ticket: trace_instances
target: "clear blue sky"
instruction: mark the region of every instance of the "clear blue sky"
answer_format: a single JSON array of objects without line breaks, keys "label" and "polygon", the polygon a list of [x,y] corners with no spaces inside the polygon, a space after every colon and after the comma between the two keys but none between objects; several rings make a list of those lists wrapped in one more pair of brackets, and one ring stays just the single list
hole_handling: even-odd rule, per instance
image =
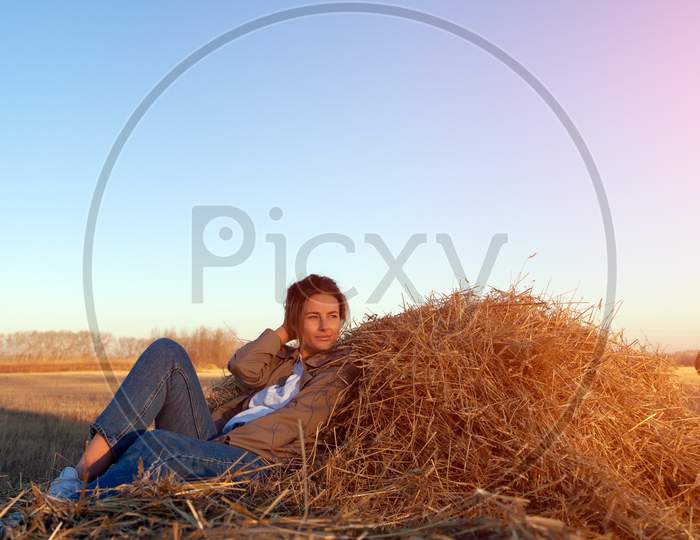
[{"label": "clear blue sky", "polygon": [[[96,227],[94,266],[95,299],[100,329],[122,335],[148,335],[153,327],[229,326],[247,340],[282,322],[282,308],[275,298],[276,254],[266,234],[284,234],[288,245],[282,278],[287,285],[295,278],[295,256],[304,242],[326,232],[347,235],[356,245],[354,254],[335,244],[321,245],[308,258],[308,271],[332,275],[344,289],[356,288],[350,306],[356,322],[366,313],[396,312],[410,295],[395,279],[377,304],[367,301],[388,269],[378,251],[364,240],[365,233],[377,233],[396,257],[413,233],[426,233],[428,242],[416,248],[402,268],[420,293],[448,292],[459,284],[435,234],[449,234],[469,280],[474,283],[493,234],[509,234],[487,284],[503,289],[519,277],[538,292],[596,304],[605,294],[605,247],[602,221],[592,185],[570,138],[543,101],[509,69],[479,49],[445,33],[413,22],[374,15],[334,14],[284,22],[243,37],[214,52],[182,76],[154,103],[125,145],[107,187]],[[609,198],[618,245],[618,314],[612,327],[672,350],[700,346],[700,304],[698,239],[700,94],[700,4],[689,2],[558,3],[398,1],[394,3],[452,20],[486,38],[523,63],[552,93],[577,125],[597,162]],[[0,160],[3,249],[0,331],[87,328],[82,281],[82,250],[90,200],[107,153],[131,112],[163,76],[190,53],[222,33],[256,17],[303,3],[271,1],[262,3],[154,2],[130,6],[89,2],[6,4],[0,21],[2,82]],[[256,230],[253,252],[241,265],[204,270],[204,302],[192,303],[191,236],[193,205],[235,205],[250,217]],[[202,241],[212,253],[234,253],[241,244],[241,231],[229,218],[217,218],[205,229]],[[227,224],[234,234],[228,241],[216,235]],[[274,222],[268,215],[272,207],[282,208],[282,218]]]}]

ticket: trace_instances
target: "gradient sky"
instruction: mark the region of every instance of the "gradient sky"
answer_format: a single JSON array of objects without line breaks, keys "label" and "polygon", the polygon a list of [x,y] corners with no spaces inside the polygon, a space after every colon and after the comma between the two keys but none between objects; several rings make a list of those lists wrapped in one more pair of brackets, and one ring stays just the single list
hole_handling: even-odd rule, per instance
[{"label": "gradient sky", "polygon": [[[252,33],[217,50],[180,77],[152,106],[125,145],[108,184],[97,221],[94,260],[94,291],[100,330],[146,337],[154,327],[228,326],[246,340],[282,322],[282,308],[275,296],[275,280],[288,284],[295,280],[295,257],[303,243],[326,232],[347,235],[356,246],[352,254],[336,243],[319,246],[308,258],[308,271],[332,275],[344,290],[355,288],[350,310],[357,323],[364,313],[396,312],[412,301],[407,289],[395,279],[378,303],[368,301],[388,267],[364,234],[376,233],[396,257],[413,234],[427,234],[427,242],[417,247],[402,268],[421,295],[448,292],[459,284],[435,234],[449,234],[469,281],[474,285],[492,235],[508,234],[487,285],[504,289],[516,280],[536,293],[595,304],[605,297],[606,273],[604,228],[592,184],[570,137],[540,97],[507,67],[477,47],[444,32],[410,21],[368,14],[332,14],[284,22]],[[508,52],[544,84],[572,118],[596,161],[608,195],[617,242],[618,275],[616,329],[625,329],[625,336],[670,350],[700,347],[699,229],[700,177],[700,4],[696,2],[457,2],[397,1],[393,4],[424,11],[468,28]],[[0,331],[88,328],[83,291],[82,253],[89,206],[106,155],[131,113],[160,79],[186,56],[220,34],[254,18],[303,3],[270,0],[266,2],[152,2],[130,6],[92,2],[5,4],[0,22],[1,50],[0,163],[3,254]],[[249,216],[256,230],[253,253],[239,265],[204,270],[204,302],[192,303],[192,207],[201,205],[237,206]],[[228,217],[213,218],[201,236],[208,251],[222,256],[239,250],[242,229]],[[287,257],[277,257],[267,234],[284,234]],[[217,232],[228,225],[234,235],[227,241]],[[273,206],[282,209],[281,220],[269,217]]]}]

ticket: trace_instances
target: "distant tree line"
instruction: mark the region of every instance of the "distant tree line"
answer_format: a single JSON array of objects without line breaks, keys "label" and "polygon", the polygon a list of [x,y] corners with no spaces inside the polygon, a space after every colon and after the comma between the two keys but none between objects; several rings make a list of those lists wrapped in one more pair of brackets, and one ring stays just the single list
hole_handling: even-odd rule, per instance
[{"label": "distant tree line", "polygon": [[668,355],[671,360],[678,365],[683,366],[694,366],[700,352],[696,349],[691,350],[678,351]]},{"label": "distant tree line", "polygon": [[183,331],[177,332],[173,329],[152,330],[149,344],[154,340],[160,337],[168,337],[175,340],[185,348],[196,367],[205,367],[209,365],[214,365],[218,367],[225,367],[232,355],[243,343],[233,331],[219,328],[211,329],[202,326],[193,331]]},{"label": "distant tree line", "polygon": [[[0,364],[6,368],[1,371],[17,371],[8,367],[14,364],[17,368],[61,364],[61,368],[72,365],[74,369],[88,369],[99,365],[94,349],[90,331],[22,331],[12,333],[0,334]],[[109,333],[101,333],[100,337],[105,350],[105,355],[111,364],[121,367],[127,367],[135,362],[141,353],[158,337],[168,337],[174,339],[186,349],[196,367],[225,367],[232,354],[242,343],[235,333],[227,329],[201,327],[195,330],[153,329],[150,338],[142,338],[115,336]]]}]

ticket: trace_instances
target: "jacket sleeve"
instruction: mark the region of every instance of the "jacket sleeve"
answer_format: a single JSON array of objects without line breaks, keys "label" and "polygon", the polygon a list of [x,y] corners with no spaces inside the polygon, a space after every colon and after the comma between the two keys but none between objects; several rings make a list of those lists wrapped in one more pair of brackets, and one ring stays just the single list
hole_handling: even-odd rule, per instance
[{"label": "jacket sleeve", "polygon": [[[347,397],[351,388],[359,376],[361,370],[350,362],[345,362],[341,367],[324,370],[308,382],[286,406],[239,427],[227,434],[227,444],[250,447],[263,443],[271,449],[283,448],[298,440],[299,434],[297,419],[301,419],[305,443],[315,437],[317,427],[323,424],[330,416],[334,408],[341,406]],[[291,449],[298,453],[299,449]]]},{"label": "jacket sleeve", "polygon": [[269,379],[271,373],[277,366],[280,360],[276,355],[282,345],[279,337],[274,330],[267,328],[256,339],[245,344],[236,351],[228,363],[228,369],[242,385],[250,389],[255,389],[264,387]]}]

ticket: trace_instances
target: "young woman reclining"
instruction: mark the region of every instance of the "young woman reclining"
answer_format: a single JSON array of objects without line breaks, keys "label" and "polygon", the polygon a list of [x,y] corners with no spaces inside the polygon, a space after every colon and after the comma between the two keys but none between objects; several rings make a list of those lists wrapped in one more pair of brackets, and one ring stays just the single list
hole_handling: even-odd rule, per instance
[{"label": "young woman reclining", "polygon": [[[359,369],[343,359],[346,355],[337,346],[337,338],[348,320],[348,300],[330,277],[312,274],[290,286],[287,291],[283,324],[275,330],[266,328],[258,338],[242,346],[229,361],[228,368],[247,391],[210,412],[194,368],[184,348],[172,339],[161,338],[153,342],[140,356],[108,405],[90,427],[91,440],[76,467],[66,467],[51,484],[47,496],[61,500],[78,500],[83,487],[89,492],[100,487],[100,497],[113,495],[115,490],[101,491],[137,480],[140,459],[144,470],[154,477],[172,471],[183,481],[219,476],[225,472],[237,471],[243,477],[267,473],[272,463],[282,463],[300,454],[299,419],[305,440],[314,439],[317,427],[327,420],[332,410],[343,402],[359,374]],[[285,343],[297,338],[300,346],[293,348]],[[155,430],[146,431],[151,422],[155,422]]]}]

